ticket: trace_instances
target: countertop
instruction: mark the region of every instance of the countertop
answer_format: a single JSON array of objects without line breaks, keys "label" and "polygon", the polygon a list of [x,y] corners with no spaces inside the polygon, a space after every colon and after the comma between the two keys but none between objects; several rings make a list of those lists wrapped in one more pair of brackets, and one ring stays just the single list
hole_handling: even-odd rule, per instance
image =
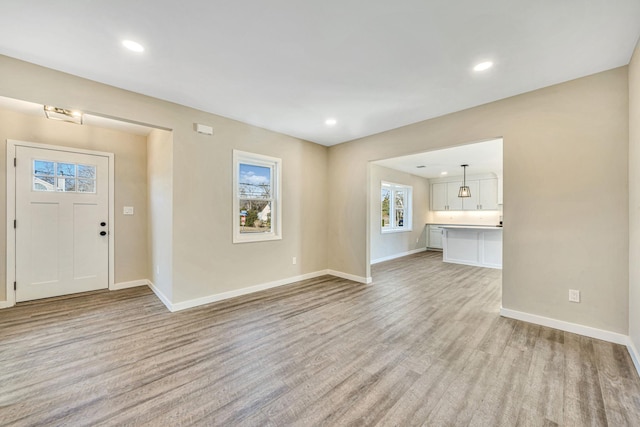
[{"label": "countertop", "polygon": [[501,226],[495,225],[491,225],[483,224],[485,225],[475,224],[455,224],[433,223],[426,223],[426,225],[430,225],[442,227],[450,227],[469,228],[473,228],[477,227],[486,228],[502,228]]},{"label": "countertop", "polygon": [[443,228],[456,229],[469,229],[498,230],[502,230],[502,227],[498,226],[480,225],[438,225]]}]

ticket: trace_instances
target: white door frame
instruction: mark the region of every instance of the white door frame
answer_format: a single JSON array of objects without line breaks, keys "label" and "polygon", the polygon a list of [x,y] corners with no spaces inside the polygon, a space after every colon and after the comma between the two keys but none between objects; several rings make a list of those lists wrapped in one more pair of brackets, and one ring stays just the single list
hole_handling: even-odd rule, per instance
[{"label": "white door frame", "polygon": [[0,302],[0,308],[14,306],[16,302],[16,296],[14,288],[14,283],[16,279],[16,231],[14,227],[16,208],[16,170],[14,166],[14,160],[16,156],[16,147],[19,146],[53,150],[74,153],[96,155],[108,157],[109,163],[108,219],[110,224],[108,237],[109,241],[108,268],[108,288],[113,291],[115,280],[115,258],[114,237],[115,233],[114,208],[115,181],[114,154],[112,153],[68,147],[21,141],[6,139],[6,228],[7,232],[6,241],[6,291],[7,299],[6,303]]}]

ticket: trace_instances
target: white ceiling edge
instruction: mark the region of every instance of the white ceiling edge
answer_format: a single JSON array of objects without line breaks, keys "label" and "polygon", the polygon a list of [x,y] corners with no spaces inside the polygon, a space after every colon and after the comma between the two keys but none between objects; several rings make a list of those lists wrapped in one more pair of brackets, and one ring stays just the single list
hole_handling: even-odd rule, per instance
[{"label": "white ceiling edge", "polygon": [[[461,165],[468,164],[466,172],[467,176],[490,174],[501,176],[503,169],[503,138],[497,138],[491,140],[467,144],[459,146],[375,161],[372,164],[407,173],[429,179],[456,177],[464,175]],[[417,166],[425,166],[420,168]]]}]

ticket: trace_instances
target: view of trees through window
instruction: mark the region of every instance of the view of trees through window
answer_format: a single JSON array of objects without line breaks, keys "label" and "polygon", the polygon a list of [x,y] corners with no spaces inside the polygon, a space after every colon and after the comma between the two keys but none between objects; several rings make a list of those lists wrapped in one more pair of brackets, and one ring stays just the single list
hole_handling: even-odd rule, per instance
[{"label": "view of trees through window", "polygon": [[383,231],[400,230],[411,229],[410,219],[411,187],[388,183],[383,182],[381,190],[381,226]]},{"label": "view of trees through window", "polygon": [[69,192],[92,193],[96,193],[96,167],[92,165],[86,165],[70,163],[66,163],[43,160],[33,160],[33,191],[46,191]]},{"label": "view of trees through window", "polygon": [[272,209],[272,169],[268,167],[253,165],[251,164],[239,163],[239,183],[238,187],[239,195],[240,233],[263,233],[272,231],[271,217]]}]

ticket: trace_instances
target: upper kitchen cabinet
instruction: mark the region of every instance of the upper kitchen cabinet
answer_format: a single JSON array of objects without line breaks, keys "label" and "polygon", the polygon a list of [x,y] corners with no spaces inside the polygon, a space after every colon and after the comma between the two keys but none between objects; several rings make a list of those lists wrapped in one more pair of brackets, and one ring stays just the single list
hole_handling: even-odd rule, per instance
[{"label": "upper kitchen cabinet", "polygon": [[462,199],[458,197],[458,191],[463,182],[459,181],[460,182],[439,182],[431,184],[431,210],[435,211],[458,210],[463,210],[463,204]]},{"label": "upper kitchen cabinet", "polygon": [[498,179],[483,179],[478,181],[479,183],[479,197],[478,210],[499,210],[498,189]]},{"label": "upper kitchen cabinet", "polygon": [[498,179],[487,176],[481,177],[475,177],[467,180],[466,184],[470,187],[471,197],[467,198],[459,198],[458,194],[462,181],[443,182],[437,181],[431,183],[431,210],[436,211],[466,211],[489,210],[499,210],[498,189]]}]

